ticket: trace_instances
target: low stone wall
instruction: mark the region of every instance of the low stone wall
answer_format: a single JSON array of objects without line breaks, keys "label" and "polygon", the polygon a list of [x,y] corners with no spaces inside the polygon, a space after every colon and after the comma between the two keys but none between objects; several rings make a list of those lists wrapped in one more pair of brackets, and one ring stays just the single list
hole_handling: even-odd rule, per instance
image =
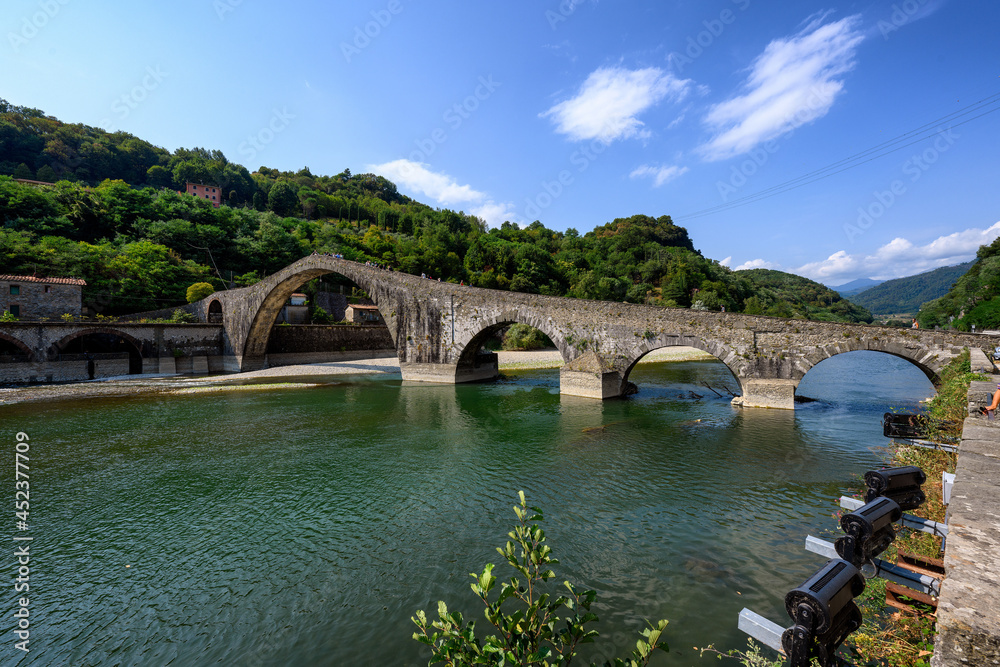
[{"label": "low stone wall", "polygon": [[988,420],[977,412],[996,387],[993,382],[973,382],[969,389],[970,416],[965,420],[948,515],[949,532],[946,541],[945,566],[947,575],[938,602],[937,631],[931,667],[975,667],[1000,664],[1000,420]]},{"label": "low stone wall", "polygon": [[[37,362],[0,363],[0,384],[26,384],[81,381],[125,375],[129,375],[129,359],[127,354],[117,355],[108,354],[106,355],[97,355],[91,360],[81,355],[72,355],[72,358],[55,361]],[[93,363],[93,377],[90,367]]]},{"label": "low stone wall", "polygon": [[992,374],[995,370],[994,364],[983,350],[976,348],[970,348],[970,361],[971,371],[975,373]]},{"label": "low stone wall", "polygon": [[346,361],[369,358],[388,358],[397,356],[394,344],[387,328],[383,326],[349,325],[282,325],[273,327],[267,350],[266,363],[267,367]]},{"label": "low stone wall", "polygon": [[357,351],[388,350],[395,352],[395,346],[387,328],[383,326],[349,325],[283,325],[273,327],[268,344],[267,355],[298,353],[345,352]]},{"label": "low stone wall", "polygon": [[64,382],[85,380],[89,378],[87,361],[63,361],[61,362],[36,362],[0,364],[0,384],[21,384],[45,382]]}]

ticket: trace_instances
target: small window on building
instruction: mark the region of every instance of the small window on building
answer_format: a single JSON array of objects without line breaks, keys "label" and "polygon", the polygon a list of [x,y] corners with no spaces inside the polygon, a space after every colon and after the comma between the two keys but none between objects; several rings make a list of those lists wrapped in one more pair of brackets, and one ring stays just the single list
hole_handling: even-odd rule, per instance
[{"label": "small window on building", "polygon": [[20,286],[18,285],[11,285],[10,288],[10,295],[11,295],[15,296],[20,294]]},{"label": "small window on building", "polygon": [[12,304],[9,307],[9,311],[12,316],[16,317],[20,317],[20,306]]},{"label": "small window on building", "polygon": [[50,286],[46,285],[45,287],[44,285],[44,293],[50,293]]}]

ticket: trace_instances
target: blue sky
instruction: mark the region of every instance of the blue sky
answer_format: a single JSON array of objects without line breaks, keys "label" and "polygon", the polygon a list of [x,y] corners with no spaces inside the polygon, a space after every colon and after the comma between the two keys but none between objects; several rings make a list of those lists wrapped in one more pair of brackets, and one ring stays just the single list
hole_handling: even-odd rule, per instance
[{"label": "blue sky", "polygon": [[969,260],[978,246],[1000,235],[1000,112],[1000,6],[993,0],[909,0],[765,2],[761,0],[662,1],[558,0],[447,3],[383,0],[331,4],[294,0],[279,5],[252,0],[179,0],[171,3],[64,0],[7,0],[3,18],[0,97],[68,120],[132,133],[167,149],[199,146],[222,150],[233,162],[326,174],[372,171],[394,180],[402,192],[428,204],[476,213],[492,224],[540,220],[551,229],[588,231],[617,217],[672,215],[704,254],[736,268],[758,266],[788,270],[834,286],[861,277],[892,278]]}]

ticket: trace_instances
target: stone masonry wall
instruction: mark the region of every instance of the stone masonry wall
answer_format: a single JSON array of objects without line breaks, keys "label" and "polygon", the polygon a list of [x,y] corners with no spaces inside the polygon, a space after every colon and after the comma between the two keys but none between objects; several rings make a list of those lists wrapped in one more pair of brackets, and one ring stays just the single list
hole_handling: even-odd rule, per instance
[{"label": "stone masonry wall", "polygon": [[341,352],[363,350],[387,350],[395,352],[395,348],[391,337],[384,326],[345,325],[291,325],[287,326],[275,326],[272,330],[267,349],[268,355],[283,353]]},{"label": "stone masonry wall", "polygon": [[[81,316],[82,290],[81,285],[72,285],[22,281],[6,281],[0,281],[0,312],[9,311],[11,305],[18,305],[20,309],[19,318],[23,321],[47,319],[57,320],[64,314],[69,314],[77,317]],[[16,287],[19,294],[11,295],[11,286]]]},{"label": "stone masonry wall", "polygon": [[332,317],[334,321],[341,321],[345,319],[345,312],[348,304],[347,297],[342,294],[330,292],[317,292],[315,299],[316,305],[322,308]]}]

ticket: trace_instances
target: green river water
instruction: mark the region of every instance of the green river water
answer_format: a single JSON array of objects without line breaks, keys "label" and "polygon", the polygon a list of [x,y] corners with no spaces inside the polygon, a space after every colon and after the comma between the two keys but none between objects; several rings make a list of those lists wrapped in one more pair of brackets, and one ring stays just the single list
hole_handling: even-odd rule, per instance
[{"label": "green river water", "polygon": [[[904,361],[876,353],[850,353],[822,363],[803,380],[798,393],[819,399],[794,411],[736,409],[701,385],[737,387],[727,368],[718,362],[644,363],[631,374],[641,393],[627,399],[602,402],[558,395],[558,370],[519,371],[496,383],[459,386],[402,385],[398,375],[329,377],[321,387],[269,391],[100,399],[15,405],[0,408],[7,535],[14,536],[14,434],[22,430],[31,437],[31,652],[14,650],[17,594],[5,585],[1,653],[3,665],[425,665],[429,653],[411,638],[415,609],[434,611],[440,598],[485,626],[468,574],[500,559],[494,548],[506,541],[518,489],[546,512],[544,526],[557,559],[557,578],[598,590],[601,639],[584,657],[598,662],[630,651],[645,619],[667,618],[670,653],[654,660],[657,665],[716,664],[713,658],[700,659],[693,646],[746,647],[735,624],[744,605],[786,626],[782,597],[823,563],[801,547],[807,534],[830,535],[835,528],[836,496],[880,459],[882,413],[892,407],[911,407],[934,391],[924,375]],[[4,579],[12,583],[17,571],[13,546],[6,547]]]}]

